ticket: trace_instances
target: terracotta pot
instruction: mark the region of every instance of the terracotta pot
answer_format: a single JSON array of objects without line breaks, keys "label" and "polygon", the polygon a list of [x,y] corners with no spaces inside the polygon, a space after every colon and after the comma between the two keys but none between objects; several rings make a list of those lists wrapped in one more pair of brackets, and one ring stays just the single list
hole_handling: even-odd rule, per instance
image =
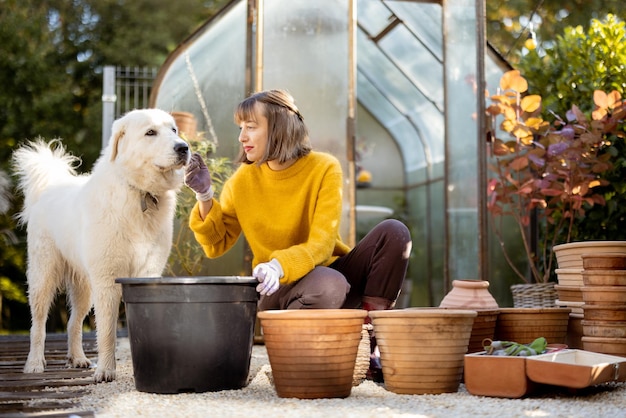
[{"label": "terracotta pot", "polygon": [[583,347],[582,343],[583,329],[583,319],[582,308],[580,313],[571,313],[568,325],[567,335],[565,340],[565,344],[570,348],[575,349],[582,349]]},{"label": "terracotta pot", "polygon": [[579,302],[575,301],[563,301],[557,300],[556,302],[556,306],[559,307],[563,307],[568,308],[571,310],[571,314],[577,314],[581,315],[583,314],[583,310],[582,306],[584,305],[584,302],[580,301]]},{"label": "terracotta pot", "polygon": [[480,280],[453,280],[452,284],[453,288],[442,300],[439,306],[443,308],[472,309],[498,309],[498,304],[489,291],[489,282]]},{"label": "terracotta pot", "polygon": [[552,248],[557,260],[558,268],[568,269],[577,268],[583,269],[583,264],[582,255],[592,254],[615,253],[626,254],[626,241],[581,241],[557,245]]},{"label": "terracotta pot", "polygon": [[360,309],[317,309],[315,310],[288,310],[266,311],[258,313],[270,362],[275,389],[279,397],[308,399],[321,398],[344,398],[350,396],[358,347],[361,340],[363,322],[368,313]]},{"label": "terracotta pot", "polygon": [[177,126],[179,130],[179,134],[183,135],[189,139],[195,138],[197,134],[197,121],[193,113],[179,111],[175,111],[170,113],[174,117]]},{"label": "terracotta pot", "polygon": [[582,320],[583,336],[611,338],[626,338],[626,321],[596,321]]},{"label": "terracotta pot", "polygon": [[583,284],[586,286],[622,286],[626,287],[626,270],[583,270],[582,276],[583,278]]},{"label": "terracotta pot", "polygon": [[556,269],[555,272],[557,276],[558,284],[565,286],[583,286],[583,278],[582,274],[583,270],[582,268],[576,268],[574,269]]},{"label": "terracotta pot", "polygon": [[599,353],[621,356],[626,356],[626,338],[597,337],[583,336],[582,339],[584,350]]},{"label": "terracotta pot", "polygon": [[582,286],[571,286],[555,285],[555,288],[560,301],[568,301],[581,302],[583,301],[582,296]]},{"label": "terracotta pot", "polygon": [[461,381],[463,366],[463,358],[468,346],[474,321],[477,315],[477,311],[434,308],[410,308],[406,309],[370,312],[380,351],[386,390],[400,394],[433,394],[457,391]]},{"label": "terracotta pot", "polygon": [[626,321],[626,306],[599,304],[584,304],[582,306],[585,320],[594,321]]},{"label": "terracotta pot", "polygon": [[598,304],[601,305],[611,305],[626,306],[626,286],[583,286],[582,291],[583,300],[585,304],[590,305]]},{"label": "terracotta pot", "polygon": [[533,341],[539,337],[545,337],[548,343],[564,344],[567,333],[570,313],[570,308],[505,308],[501,309],[498,318],[496,325],[495,340],[512,341],[525,344]]},{"label": "terracotta pot", "polygon": [[477,310],[477,316],[474,321],[468,346],[467,353],[472,353],[479,352],[484,350],[483,341],[485,338],[492,339],[494,338],[497,319],[499,314],[499,310]]},{"label": "terracotta pot", "polygon": [[583,262],[583,268],[586,270],[626,270],[626,253],[610,253],[590,254],[586,253],[581,255]]}]

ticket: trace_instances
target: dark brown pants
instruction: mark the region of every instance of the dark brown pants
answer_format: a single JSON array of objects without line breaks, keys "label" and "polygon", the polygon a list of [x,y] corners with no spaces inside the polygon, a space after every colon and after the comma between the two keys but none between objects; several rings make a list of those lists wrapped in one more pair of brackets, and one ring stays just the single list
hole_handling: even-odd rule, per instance
[{"label": "dark brown pants", "polygon": [[328,267],[319,266],[296,282],[279,288],[277,292],[269,296],[261,296],[258,310],[285,309],[312,309],[361,308],[363,298],[392,306],[397,298],[402,287],[408,265],[409,255],[411,251],[411,238],[407,227],[399,221],[390,219],[381,222],[375,227],[346,255],[338,259]]}]

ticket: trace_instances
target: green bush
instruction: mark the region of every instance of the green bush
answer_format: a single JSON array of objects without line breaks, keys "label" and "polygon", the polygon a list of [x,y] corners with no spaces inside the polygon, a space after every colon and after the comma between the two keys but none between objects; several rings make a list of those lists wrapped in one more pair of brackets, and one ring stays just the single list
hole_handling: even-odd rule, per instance
[{"label": "green bush", "polygon": [[[528,81],[530,94],[539,94],[543,99],[542,117],[546,120],[554,120],[556,115],[564,115],[574,103],[585,113],[590,114],[594,109],[593,95],[596,90],[607,92],[618,91],[624,98],[626,90],[626,34],[625,23],[615,16],[610,14],[601,20],[593,19],[587,32],[581,26],[565,28],[563,35],[557,37],[552,48],[539,51],[532,51],[521,59],[519,69]],[[602,206],[595,205],[588,209],[584,218],[576,220],[570,232],[570,241],[599,240],[626,240],[626,228],[621,227],[626,223],[626,146],[624,139],[625,132],[623,119],[613,135],[607,138],[607,144],[601,151],[610,155],[611,169],[601,175],[609,184],[596,190],[603,195],[606,204]],[[539,234],[551,233],[549,224],[547,229],[540,230]],[[565,236],[560,236],[558,241],[565,242]]]}]

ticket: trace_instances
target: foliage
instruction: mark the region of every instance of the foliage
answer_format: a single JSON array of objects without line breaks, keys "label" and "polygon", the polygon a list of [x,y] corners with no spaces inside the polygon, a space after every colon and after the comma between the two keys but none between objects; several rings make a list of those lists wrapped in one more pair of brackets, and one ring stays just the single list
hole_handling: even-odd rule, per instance
[{"label": "foliage", "polygon": [[[547,282],[551,273],[553,257],[550,250],[560,236],[566,237],[563,242],[569,242],[574,222],[585,217],[586,212],[590,207],[606,204],[603,195],[597,191],[598,186],[608,186],[608,181],[600,176],[611,168],[612,144],[616,135],[622,137],[623,118],[626,114],[626,105],[617,91],[607,94],[599,90],[594,92],[595,109],[589,118],[574,104],[563,118],[555,114],[555,121],[550,124],[540,116],[542,99],[539,95],[522,95],[528,90],[528,82],[516,69],[503,74],[500,84],[502,92],[491,97],[492,103],[486,111],[492,117],[491,148],[495,162],[489,166],[494,176],[488,183],[488,207],[494,222],[494,230],[509,264],[522,281],[528,281],[527,277],[512,263],[502,236],[501,226],[495,221],[505,215],[511,215],[518,226],[531,272],[533,282]],[[543,234],[542,254],[537,255],[530,236],[531,218],[536,214],[539,224],[549,224],[552,234]],[[497,138],[496,121],[501,119],[499,128],[512,139]]]},{"label": "foliage", "polygon": [[578,103],[584,112],[591,111],[594,104],[587,102],[595,90],[611,91],[616,90],[623,94],[626,87],[626,34],[625,23],[609,13],[603,20],[593,19],[586,33],[582,26],[566,27],[563,34],[557,36],[554,46],[545,50],[545,54],[541,55],[535,51],[521,58],[518,68],[527,79],[530,91],[541,92],[544,98],[543,106],[545,114],[550,111],[563,115],[568,109],[570,103]]},{"label": "foliage", "polygon": [[[516,67],[520,60],[524,60],[526,56],[531,50],[525,48],[525,42],[532,33],[536,34],[537,47],[534,51],[539,54],[543,55],[544,51],[552,47],[558,35],[562,34],[565,27],[576,27],[582,25],[588,25],[591,19],[598,19],[610,13],[623,16],[624,5],[622,0],[572,0],[568,2],[533,0],[509,0],[505,1],[485,1],[487,38],[492,45],[512,64]],[[577,49],[572,49],[571,54],[575,53]],[[587,55],[579,54],[584,59]],[[579,103],[577,100],[570,103]]]},{"label": "foliage", "polygon": [[[172,248],[166,269],[166,273],[172,276],[186,275],[191,276],[198,275],[202,269],[202,264],[206,257],[188,225],[190,214],[196,202],[195,193],[188,187],[183,187],[178,196],[178,200],[176,216],[177,222]],[[205,140],[201,132],[194,138],[184,138],[189,144],[193,152],[198,152],[203,156],[211,174],[212,182],[216,195],[221,191],[223,184],[233,172],[233,168],[230,159],[223,157],[215,158],[210,156],[215,153],[216,143]]]},{"label": "foliage", "polygon": [[[552,112],[563,115],[570,103],[578,103],[583,112],[592,112],[593,104],[589,99],[595,90],[610,91],[617,90],[623,97],[626,93],[626,24],[611,13],[601,20],[593,18],[587,30],[580,26],[565,28],[564,33],[557,37],[553,47],[545,49],[545,56],[534,52],[527,55],[520,61],[519,68],[529,82],[529,91],[540,92],[544,96],[543,113],[546,117]],[[622,226],[626,221],[626,144],[622,141],[614,138],[611,149],[607,151],[611,153],[612,168],[601,176],[610,183],[598,188],[597,192],[602,194],[606,202],[605,206],[595,206],[589,209],[583,222],[575,222],[572,226],[571,241],[594,240],[626,240],[626,230]],[[558,240],[562,241],[566,238],[561,236]],[[548,233],[553,234],[549,226]]]}]

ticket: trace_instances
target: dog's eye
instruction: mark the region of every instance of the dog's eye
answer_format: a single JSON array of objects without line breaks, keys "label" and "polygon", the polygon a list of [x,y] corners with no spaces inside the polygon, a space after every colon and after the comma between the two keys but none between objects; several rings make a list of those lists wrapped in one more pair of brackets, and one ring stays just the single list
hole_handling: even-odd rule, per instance
[{"label": "dog's eye", "polygon": [[173,127],[172,130],[176,135],[177,133],[177,128]]},{"label": "dog's eye", "polygon": [[153,136],[157,135],[157,132],[155,130],[151,129],[150,129],[146,132],[146,136]]}]

